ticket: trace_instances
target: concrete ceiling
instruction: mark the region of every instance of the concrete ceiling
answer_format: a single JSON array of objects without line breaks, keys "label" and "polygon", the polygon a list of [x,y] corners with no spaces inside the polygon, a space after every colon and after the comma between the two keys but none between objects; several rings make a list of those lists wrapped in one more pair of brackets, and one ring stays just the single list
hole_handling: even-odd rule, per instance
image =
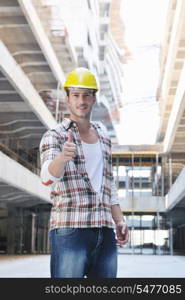
[{"label": "concrete ceiling", "polygon": [[164,143],[164,152],[185,152],[185,87],[184,89],[185,71],[184,61],[185,57],[185,1],[170,0],[168,9],[163,43],[160,64],[161,62],[161,73],[160,75],[158,97],[160,104],[161,111],[160,122],[157,141],[160,141]]},{"label": "concrete ceiling", "polygon": [[[23,95],[18,88],[16,78],[18,82],[18,74],[21,72],[23,88],[25,82],[29,82],[35,94],[38,98],[34,98],[43,110],[45,97],[44,91],[52,91],[57,89],[57,84],[62,82],[64,75],[63,71],[67,72],[76,65],[76,58],[67,36],[64,25],[50,28],[48,26],[53,24],[53,15],[50,7],[45,7],[41,1],[19,0],[21,1],[11,0],[0,0],[0,40],[2,41],[3,53],[2,57],[7,55],[7,64],[13,63],[19,70],[14,69],[14,74],[15,78],[13,78],[11,67],[9,69],[1,63],[0,68],[0,136],[1,141],[9,139],[17,141],[24,147],[28,148],[37,146],[43,133],[50,126],[41,118],[42,110],[39,114],[39,107],[35,111],[30,103],[25,103],[26,90]],[[55,121],[50,115],[51,124],[55,125]],[[46,40],[49,46],[43,45]],[[34,20],[41,22],[32,24]],[[46,22],[47,18],[50,18],[50,22]],[[53,117],[55,117],[53,110],[52,112]]]},{"label": "concrete ceiling", "polygon": [[32,206],[45,203],[47,202],[43,200],[38,198],[39,197],[34,197],[28,193],[27,193],[24,191],[7,184],[7,183],[0,181],[0,188],[1,192],[0,199],[0,209],[2,209],[6,207],[7,206],[12,205],[16,206],[17,205],[23,207]]}]

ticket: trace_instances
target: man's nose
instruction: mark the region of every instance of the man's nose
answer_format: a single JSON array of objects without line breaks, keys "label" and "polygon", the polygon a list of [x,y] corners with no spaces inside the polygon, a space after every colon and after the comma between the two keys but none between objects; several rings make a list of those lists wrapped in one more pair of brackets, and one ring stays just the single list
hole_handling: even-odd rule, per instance
[{"label": "man's nose", "polygon": [[86,101],[86,97],[83,95],[79,95],[79,101],[81,102],[85,102]]}]

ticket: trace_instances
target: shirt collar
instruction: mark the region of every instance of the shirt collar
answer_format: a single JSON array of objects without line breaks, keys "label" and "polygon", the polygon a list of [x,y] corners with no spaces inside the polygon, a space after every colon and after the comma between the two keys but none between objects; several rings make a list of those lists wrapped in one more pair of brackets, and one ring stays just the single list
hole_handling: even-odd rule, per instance
[{"label": "shirt collar", "polygon": [[71,128],[72,127],[77,127],[77,124],[75,122],[68,118],[64,118],[62,122],[63,127],[67,130]]},{"label": "shirt collar", "polygon": [[[62,123],[63,127],[67,130],[71,128],[72,127],[77,128],[77,126],[76,122],[72,120],[69,118],[64,118],[62,121]],[[93,122],[91,121],[92,126],[97,129],[101,129],[101,127],[95,122]]]}]

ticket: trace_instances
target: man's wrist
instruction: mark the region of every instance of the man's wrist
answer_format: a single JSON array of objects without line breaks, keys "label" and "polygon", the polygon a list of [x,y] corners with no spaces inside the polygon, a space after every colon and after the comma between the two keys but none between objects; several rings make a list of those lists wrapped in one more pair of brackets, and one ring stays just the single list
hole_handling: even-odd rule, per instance
[{"label": "man's wrist", "polygon": [[123,225],[121,224],[126,224],[126,220],[124,218],[120,220],[116,220],[115,222],[116,226]]},{"label": "man's wrist", "polygon": [[56,158],[61,164],[66,164],[67,160],[65,160],[64,155],[62,152],[60,153],[59,154]]}]

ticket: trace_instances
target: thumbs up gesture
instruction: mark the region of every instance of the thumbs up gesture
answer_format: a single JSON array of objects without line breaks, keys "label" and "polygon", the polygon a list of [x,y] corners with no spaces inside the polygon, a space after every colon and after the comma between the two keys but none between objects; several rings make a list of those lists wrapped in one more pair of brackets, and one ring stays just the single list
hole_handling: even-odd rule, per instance
[{"label": "thumbs up gesture", "polygon": [[67,142],[70,143],[74,142],[73,141],[73,135],[71,130],[69,128],[68,134],[68,138]]},{"label": "thumbs up gesture", "polygon": [[73,142],[73,134],[71,130],[72,129],[69,129],[68,134],[68,138],[66,142],[64,144],[62,151],[63,160],[66,162],[71,160],[75,157],[76,153],[76,146]]}]

